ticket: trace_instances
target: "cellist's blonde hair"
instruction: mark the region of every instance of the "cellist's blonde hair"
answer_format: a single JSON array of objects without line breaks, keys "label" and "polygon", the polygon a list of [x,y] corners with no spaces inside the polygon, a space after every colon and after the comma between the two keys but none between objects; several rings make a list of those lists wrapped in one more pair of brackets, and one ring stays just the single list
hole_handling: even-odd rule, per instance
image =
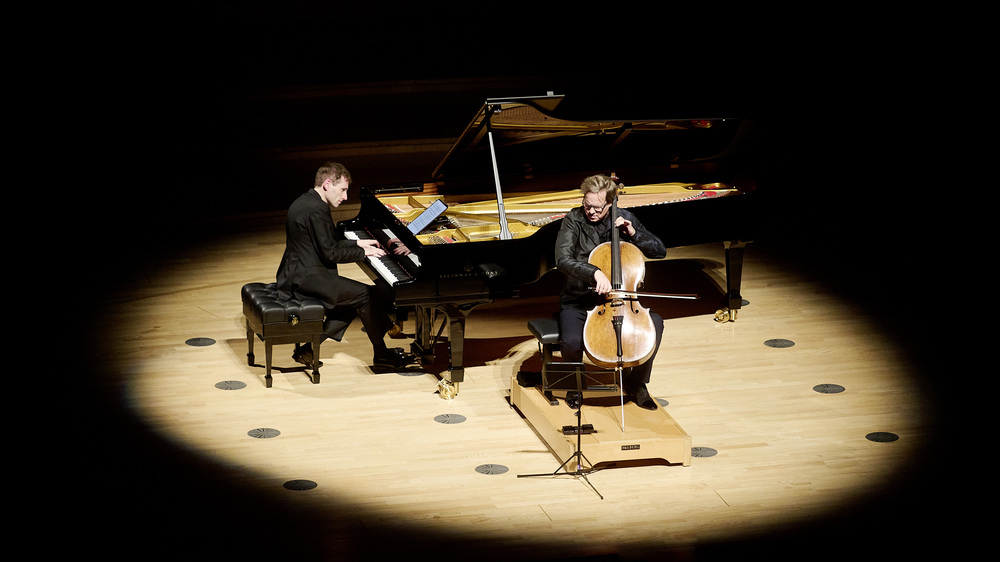
[{"label": "cellist's blonde hair", "polygon": [[613,178],[603,174],[597,174],[585,178],[581,184],[580,189],[581,193],[585,196],[589,193],[597,193],[603,190],[607,190],[605,198],[606,203],[613,201],[617,193],[618,184]]}]

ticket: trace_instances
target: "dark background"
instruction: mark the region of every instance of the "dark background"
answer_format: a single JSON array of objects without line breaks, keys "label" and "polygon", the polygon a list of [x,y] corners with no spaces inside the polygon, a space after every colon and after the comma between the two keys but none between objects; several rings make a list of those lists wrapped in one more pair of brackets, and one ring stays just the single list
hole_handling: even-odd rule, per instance
[{"label": "dark background", "polygon": [[[82,283],[90,292],[114,292],[117,280],[142,270],[145,259],[206,242],[221,219],[280,212],[311,183],[317,160],[274,165],[260,156],[311,146],[391,140],[403,144],[457,136],[486,97],[544,94],[548,89],[602,107],[692,116],[739,116],[757,120],[760,132],[744,158],[760,194],[756,245],[777,253],[884,320],[885,329],[908,344],[922,390],[936,399],[931,425],[941,438],[897,492],[825,521],[811,521],[750,543],[704,546],[700,558],[765,553],[783,559],[804,553],[901,552],[942,536],[929,509],[947,496],[949,458],[961,403],[949,381],[955,366],[942,360],[952,304],[937,302],[929,293],[947,285],[958,259],[942,259],[952,241],[939,226],[952,207],[923,186],[940,185],[937,164],[948,160],[952,139],[941,131],[954,109],[926,90],[930,61],[918,36],[897,30],[888,34],[882,18],[778,13],[686,12],[675,7],[636,10],[533,5],[482,9],[381,4],[290,3],[277,12],[267,2],[221,4],[185,13],[171,6],[130,16],[128,24],[89,37],[77,67],[86,83],[70,110],[80,135],[81,183],[89,189],[67,212],[76,242],[89,250],[68,256],[66,266],[91,273]],[[129,415],[81,376],[66,414],[97,430],[59,455],[84,459],[69,515],[85,544],[117,553],[127,549],[119,537],[140,534],[170,553],[197,551],[308,560],[314,553],[307,541],[293,541],[308,516],[280,505],[258,504],[215,480],[214,468],[162,445],[129,423]],[[426,154],[387,166],[364,163],[350,166],[357,183],[425,180],[440,155]],[[213,541],[220,520],[229,528],[266,527],[268,533],[255,543]],[[77,342],[91,350],[113,344],[92,333]],[[81,524],[99,506],[112,512],[97,525]],[[98,380],[108,367],[95,360],[84,368]]]}]

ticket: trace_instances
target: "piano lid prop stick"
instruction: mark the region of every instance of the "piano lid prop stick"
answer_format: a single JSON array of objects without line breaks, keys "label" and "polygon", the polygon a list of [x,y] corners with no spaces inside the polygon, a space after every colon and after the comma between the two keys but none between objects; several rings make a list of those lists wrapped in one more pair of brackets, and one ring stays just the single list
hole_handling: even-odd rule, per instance
[{"label": "piano lid prop stick", "polygon": [[512,239],[512,235],[509,229],[506,218],[496,158],[493,138],[488,119],[487,122],[487,132],[489,143],[495,182],[500,228],[499,238],[502,240],[508,240]]}]

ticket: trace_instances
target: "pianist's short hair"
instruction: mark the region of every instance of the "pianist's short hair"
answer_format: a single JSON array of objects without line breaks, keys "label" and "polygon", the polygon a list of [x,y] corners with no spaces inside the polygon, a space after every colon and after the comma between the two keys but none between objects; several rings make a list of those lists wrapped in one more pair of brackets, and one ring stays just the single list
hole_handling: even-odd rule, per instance
[{"label": "pianist's short hair", "polygon": [[349,185],[351,182],[351,177],[349,172],[344,165],[333,162],[327,162],[319,168],[316,174],[314,186],[318,187],[324,183],[328,178],[335,183],[345,177]]},{"label": "pianist's short hair", "polygon": [[581,193],[585,196],[589,193],[595,193],[599,192],[603,189],[607,189],[606,198],[606,202],[613,201],[617,192],[618,185],[615,180],[608,176],[603,174],[599,174],[590,176],[584,179],[580,187]]}]

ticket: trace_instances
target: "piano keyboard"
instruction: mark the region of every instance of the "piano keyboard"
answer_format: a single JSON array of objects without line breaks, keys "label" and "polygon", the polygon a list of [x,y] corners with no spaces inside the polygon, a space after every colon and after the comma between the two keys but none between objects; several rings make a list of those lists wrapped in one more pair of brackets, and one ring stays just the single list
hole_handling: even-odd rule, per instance
[{"label": "piano keyboard", "polygon": [[[413,253],[403,256],[389,253],[381,257],[366,257],[365,261],[377,272],[379,276],[390,284],[395,284],[409,281],[414,278],[405,268],[397,263],[397,260],[408,260],[416,268],[420,266],[419,257]],[[366,231],[354,231],[344,230],[345,239],[357,240],[374,238]],[[387,241],[395,236],[387,228],[384,232]]]}]

